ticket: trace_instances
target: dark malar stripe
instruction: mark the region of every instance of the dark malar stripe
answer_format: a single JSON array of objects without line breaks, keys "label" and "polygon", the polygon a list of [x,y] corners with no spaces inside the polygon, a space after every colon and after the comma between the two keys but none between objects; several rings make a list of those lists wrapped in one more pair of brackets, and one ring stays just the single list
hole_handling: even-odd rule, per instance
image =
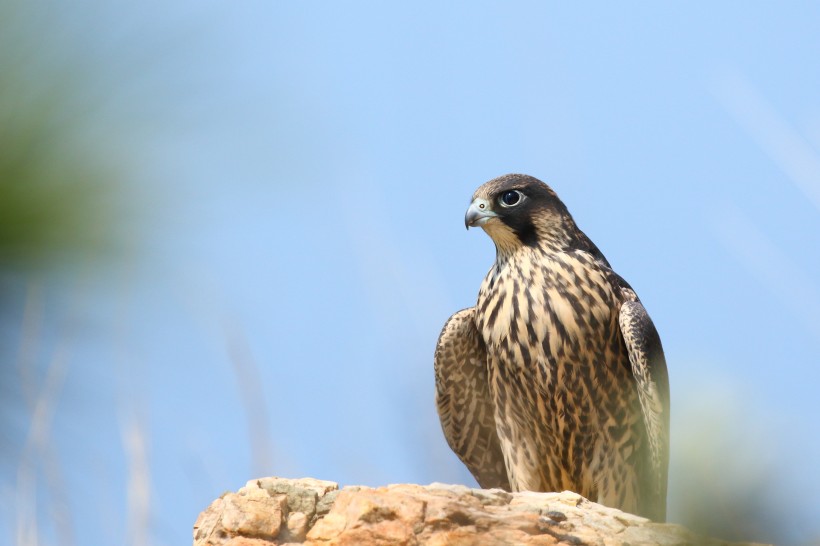
[{"label": "dark malar stripe", "polygon": [[506,215],[501,217],[502,221],[514,231],[523,245],[533,248],[538,248],[539,244],[539,240],[535,226],[529,218],[523,218],[517,215]]},{"label": "dark malar stripe", "polygon": [[539,244],[539,239],[535,227],[532,223],[528,222],[520,229],[516,231],[516,233],[520,241],[526,246],[533,248],[537,248]]}]

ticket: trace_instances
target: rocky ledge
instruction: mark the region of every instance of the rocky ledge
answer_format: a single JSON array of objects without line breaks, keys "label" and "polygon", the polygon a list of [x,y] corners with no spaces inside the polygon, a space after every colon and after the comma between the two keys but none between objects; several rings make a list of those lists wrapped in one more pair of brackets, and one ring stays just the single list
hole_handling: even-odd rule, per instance
[{"label": "rocky ledge", "polygon": [[679,545],[700,544],[719,545],[728,543],[699,536],[678,525],[654,523],[646,519],[592,502],[572,492],[552,493],[509,493],[499,490],[484,490],[436,483],[426,486],[403,484],[377,488],[350,486],[339,489],[337,483],[309,478],[291,479],[270,477],[250,481],[237,492],[224,494],[201,513],[194,526],[194,546],[345,545],[449,545],[551,545],[556,544],[613,546],[618,545]]}]

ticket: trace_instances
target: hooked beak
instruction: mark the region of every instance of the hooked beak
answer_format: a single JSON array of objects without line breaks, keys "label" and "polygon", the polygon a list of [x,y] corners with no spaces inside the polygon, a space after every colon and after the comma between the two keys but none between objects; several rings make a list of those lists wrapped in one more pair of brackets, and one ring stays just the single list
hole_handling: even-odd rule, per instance
[{"label": "hooked beak", "polygon": [[472,202],[467,211],[465,217],[465,225],[468,230],[471,227],[482,226],[491,219],[498,216],[496,213],[491,210],[490,202],[484,199],[478,198]]}]

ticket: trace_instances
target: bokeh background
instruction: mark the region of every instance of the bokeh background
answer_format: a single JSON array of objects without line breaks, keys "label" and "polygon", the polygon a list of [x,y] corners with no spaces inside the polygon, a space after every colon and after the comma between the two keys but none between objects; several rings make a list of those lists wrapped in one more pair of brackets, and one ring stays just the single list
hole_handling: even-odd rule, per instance
[{"label": "bokeh background", "polygon": [[641,296],[662,336],[670,371],[673,407],[669,519],[721,537],[798,544],[820,544],[820,429],[820,347],[820,5],[811,2],[567,3],[526,2],[414,3],[4,1],[0,12],[0,543],[20,545],[186,544],[196,515],[221,493],[258,476],[316,477],[351,484],[474,482],[445,444],[433,405],[432,352],[440,328],[451,312],[473,304],[481,280],[495,257],[491,241],[480,231],[464,232],[463,215],[476,186],[508,171],[532,174],[552,184],[582,227]]}]

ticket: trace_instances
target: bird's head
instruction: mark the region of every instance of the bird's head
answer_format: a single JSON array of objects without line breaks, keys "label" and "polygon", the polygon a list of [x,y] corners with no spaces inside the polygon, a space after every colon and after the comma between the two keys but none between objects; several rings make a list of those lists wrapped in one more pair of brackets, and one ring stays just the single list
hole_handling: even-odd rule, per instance
[{"label": "bird's head", "polygon": [[569,242],[575,229],[574,223],[565,206],[551,188],[546,184],[531,176],[519,174],[508,174],[486,182],[475,191],[472,202],[465,216],[466,228],[480,226],[492,238],[499,252],[505,253],[512,252],[521,247],[561,248]]}]

